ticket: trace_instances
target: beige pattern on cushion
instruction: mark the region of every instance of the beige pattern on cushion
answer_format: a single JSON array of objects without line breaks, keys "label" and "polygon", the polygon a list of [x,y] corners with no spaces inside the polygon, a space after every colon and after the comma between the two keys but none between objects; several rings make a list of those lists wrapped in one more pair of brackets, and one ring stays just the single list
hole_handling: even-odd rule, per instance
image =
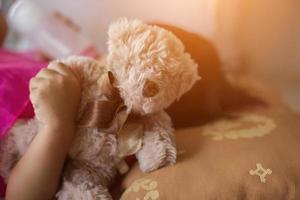
[{"label": "beige pattern on cushion", "polygon": [[133,182],[129,188],[128,187],[124,194],[125,195],[129,193],[138,193],[144,198],[136,198],[136,200],[142,199],[147,200],[149,199],[154,200],[159,199],[159,193],[157,189],[158,184],[157,182],[150,179],[138,179]]},{"label": "beige pattern on cushion", "polygon": [[248,113],[238,113],[236,114],[231,114],[227,116],[229,117],[224,117],[208,124],[204,126],[202,131],[204,136],[210,136],[214,140],[233,139],[246,138],[261,137],[265,135],[270,133],[276,126],[273,120],[267,117],[260,115]]},{"label": "beige pattern on cushion", "polygon": [[[128,200],[145,199],[146,190],[140,190],[135,192],[131,189],[136,180],[149,180],[157,182],[156,189],[159,195],[158,199],[169,200],[219,199],[264,200],[300,199],[300,117],[281,105],[265,105],[240,109],[229,112],[221,118],[202,126],[177,130],[177,141],[179,153],[178,162],[175,166],[163,168],[150,174],[144,174],[139,170],[136,164],[123,181],[122,188],[125,190],[129,188],[122,196],[121,200]],[[232,119],[231,124],[235,124],[241,132],[237,137],[228,137],[224,132],[233,130],[225,128],[221,133],[223,140],[214,140],[214,137],[220,138],[215,133],[211,135],[207,133],[207,127],[228,120],[228,116],[239,116]],[[242,134],[243,130],[247,130],[243,133],[249,134],[249,127],[251,131],[251,137]],[[257,120],[243,120],[246,119],[253,119],[254,115]],[[259,134],[260,130],[265,134]]]},{"label": "beige pattern on cushion", "polygon": [[256,165],[257,168],[254,170],[251,169],[249,172],[250,175],[255,175],[259,176],[260,180],[262,183],[266,183],[266,175],[270,175],[272,174],[272,170],[268,169],[264,169],[262,166],[262,164],[258,163]]}]

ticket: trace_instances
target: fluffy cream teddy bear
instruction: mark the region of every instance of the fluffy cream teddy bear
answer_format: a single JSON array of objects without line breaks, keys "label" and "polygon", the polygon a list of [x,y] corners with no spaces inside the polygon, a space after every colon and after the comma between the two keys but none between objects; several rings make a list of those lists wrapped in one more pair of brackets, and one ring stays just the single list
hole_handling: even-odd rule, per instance
[{"label": "fluffy cream teddy bear", "polygon": [[[103,200],[112,199],[108,189],[118,171],[127,171],[122,160],[125,156],[135,153],[142,171],[149,172],[165,166],[176,164],[176,150],[171,119],[164,110],[166,108],[190,89],[199,78],[196,64],[185,50],[180,40],[170,32],[157,26],[145,24],[138,20],[128,20],[124,18],[117,21],[110,26],[108,34],[108,54],[104,65],[99,61],[88,58],[75,56],[58,61],[71,67],[79,73],[82,84],[82,95],[77,120],[76,136],[71,148],[62,176],[62,184],[56,196],[60,199],[82,199],[86,200],[99,199]],[[38,118],[27,121],[18,121],[2,143],[0,150],[0,175],[7,179],[11,170],[15,163],[24,153],[29,144],[37,133],[38,125]]]}]

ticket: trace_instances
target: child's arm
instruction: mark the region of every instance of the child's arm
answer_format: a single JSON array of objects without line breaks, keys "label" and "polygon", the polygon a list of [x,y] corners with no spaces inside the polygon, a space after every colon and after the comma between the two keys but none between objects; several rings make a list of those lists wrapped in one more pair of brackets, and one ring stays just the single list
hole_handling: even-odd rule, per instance
[{"label": "child's arm", "polygon": [[6,200],[31,200],[52,199],[57,189],[63,164],[74,135],[74,123],[78,105],[80,100],[80,88],[78,80],[70,69],[62,64],[53,64],[39,73],[36,77],[31,80],[30,85],[30,98],[34,105],[37,118],[42,124],[39,129],[39,132],[24,155],[13,170],[9,178],[6,195]]}]

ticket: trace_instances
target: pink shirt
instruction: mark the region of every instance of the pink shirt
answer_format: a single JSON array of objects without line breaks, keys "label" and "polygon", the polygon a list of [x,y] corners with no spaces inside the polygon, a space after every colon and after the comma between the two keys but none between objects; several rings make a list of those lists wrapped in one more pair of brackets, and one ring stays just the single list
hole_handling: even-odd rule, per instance
[{"label": "pink shirt", "polygon": [[[34,114],[32,106],[29,100],[29,80],[43,67],[47,66],[47,62],[39,60],[33,57],[35,54],[28,54],[14,53],[6,50],[0,49],[0,141],[7,133],[7,132],[18,118],[31,118]],[[3,181],[0,176],[0,197],[4,195],[5,190]]]}]

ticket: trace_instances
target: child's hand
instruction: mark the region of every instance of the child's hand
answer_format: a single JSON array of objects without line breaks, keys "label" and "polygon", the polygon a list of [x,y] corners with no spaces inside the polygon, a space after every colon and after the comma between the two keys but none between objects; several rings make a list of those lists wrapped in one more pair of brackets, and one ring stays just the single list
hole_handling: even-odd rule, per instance
[{"label": "child's hand", "polygon": [[37,74],[37,76],[30,81],[30,98],[34,105],[37,118],[46,126],[39,127],[38,134],[36,135],[25,153],[13,169],[9,177],[6,195],[6,199],[52,199],[55,194],[58,187],[65,159],[71,146],[75,131],[74,123],[81,94],[80,85],[71,69],[60,63],[51,63],[48,67]]},{"label": "child's hand", "polygon": [[75,121],[78,105],[80,101],[80,97],[81,91],[79,81],[69,67],[68,67],[61,63],[51,63],[46,69],[42,69],[35,77],[31,79],[30,84],[30,98],[34,106],[37,119],[45,125],[50,127],[73,126]]}]

